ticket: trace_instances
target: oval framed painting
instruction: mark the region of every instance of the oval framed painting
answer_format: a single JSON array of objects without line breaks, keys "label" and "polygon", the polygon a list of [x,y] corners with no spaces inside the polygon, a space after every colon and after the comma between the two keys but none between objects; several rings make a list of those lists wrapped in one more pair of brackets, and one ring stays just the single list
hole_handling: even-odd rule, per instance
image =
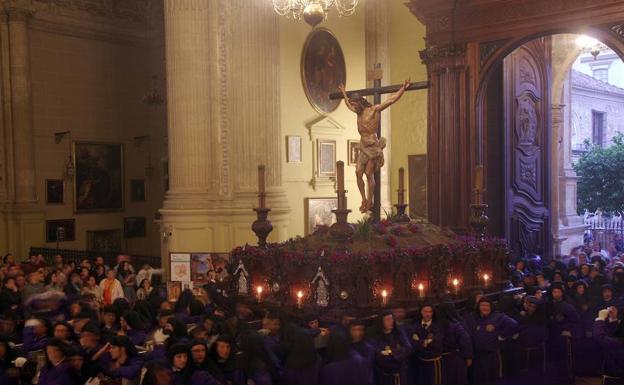
[{"label": "oval framed painting", "polygon": [[304,45],[301,62],[302,81],[305,93],[309,101],[315,110],[323,114],[333,112],[340,104],[342,100],[329,100],[329,94],[338,91],[339,84],[346,84],[346,68],[344,55],[339,43],[335,36],[328,30],[323,28],[319,28],[312,31],[308,37]]}]

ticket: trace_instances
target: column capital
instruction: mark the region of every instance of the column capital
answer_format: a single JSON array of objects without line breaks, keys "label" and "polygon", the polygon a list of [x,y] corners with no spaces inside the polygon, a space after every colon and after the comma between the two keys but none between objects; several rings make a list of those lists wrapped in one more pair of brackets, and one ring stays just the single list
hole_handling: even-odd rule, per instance
[{"label": "column capital", "polygon": [[426,49],[419,52],[422,62],[428,66],[431,70],[442,69],[446,69],[456,67],[461,67],[465,66],[467,45],[460,43],[448,43],[448,44],[428,46]]},{"label": "column capital", "polygon": [[18,1],[9,1],[4,4],[4,9],[9,21],[27,21],[36,13],[30,2]]}]

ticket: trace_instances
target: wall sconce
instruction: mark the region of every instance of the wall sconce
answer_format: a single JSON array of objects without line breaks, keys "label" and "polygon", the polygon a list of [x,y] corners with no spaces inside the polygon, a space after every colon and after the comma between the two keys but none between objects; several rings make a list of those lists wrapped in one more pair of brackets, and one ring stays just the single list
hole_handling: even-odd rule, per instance
[{"label": "wall sconce", "polygon": [[75,169],[72,155],[71,142],[71,131],[60,132],[54,133],[55,144],[59,144],[67,135],[68,137],[68,150],[69,154],[67,159],[63,167],[63,179],[68,182],[72,182],[75,175]]},{"label": "wall sconce", "polygon": [[172,235],[173,230],[171,226],[169,226],[163,230],[161,235],[162,237],[163,242],[168,242]]}]

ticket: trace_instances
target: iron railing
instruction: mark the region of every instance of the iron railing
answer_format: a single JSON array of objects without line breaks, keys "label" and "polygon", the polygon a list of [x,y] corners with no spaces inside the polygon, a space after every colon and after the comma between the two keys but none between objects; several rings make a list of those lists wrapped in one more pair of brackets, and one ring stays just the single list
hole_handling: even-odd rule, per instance
[{"label": "iron railing", "polygon": [[52,264],[53,258],[55,255],[60,254],[66,263],[72,261],[78,265],[84,258],[93,261],[99,256],[103,257],[105,264],[112,267],[117,264],[117,255],[130,255],[130,260],[135,269],[139,269],[144,264],[148,264],[154,268],[161,268],[161,258],[156,256],[148,256],[134,255],[120,252],[100,251],[76,250],[72,250],[49,248],[30,248],[30,255],[42,254],[48,264]]}]

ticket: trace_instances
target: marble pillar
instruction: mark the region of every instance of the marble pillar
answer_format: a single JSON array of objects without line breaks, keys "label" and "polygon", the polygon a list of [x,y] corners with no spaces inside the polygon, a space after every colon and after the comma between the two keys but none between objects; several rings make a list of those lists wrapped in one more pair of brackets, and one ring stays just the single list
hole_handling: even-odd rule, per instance
[{"label": "marble pillar", "polygon": [[[378,63],[381,64],[383,72],[382,86],[391,84],[390,42],[389,4],[384,1],[368,1],[364,3],[365,21],[366,66],[369,71]],[[391,114],[390,111],[381,115],[381,123],[382,137],[386,138],[387,144],[384,150],[384,155],[386,162],[380,171],[381,181],[379,182],[381,186],[381,213],[388,212],[392,212],[393,208],[391,202],[393,192],[391,188],[391,181],[392,177],[390,174],[392,160],[390,155],[392,146],[391,123]],[[374,87],[373,80],[367,80],[367,87]],[[407,158],[402,166],[407,168]]]},{"label": "marble pillar", "polygon": [[19,204],[27,204],[36,202],[34,139],[32,115],[32,99],[29,42],[28,20],[33,13],[28,9],[13,7],[7,7],[8,21],[9,45],[10,76],[12,128],[14,149],[15,185],[15,202]]},{"label": "marble pillar", "polygon": [[2,122],[5,134],[6,163],[12,172],[6,174],[7,178],[4,203],[0,205],[0,227],[6,230],[0,237],[10,251],[20,258],[25,258],[31,246],[40,246],[44,244],[44,216],[38,206],[35,169],[34,140],[31,80],[29,34],[29,21],[33,13],[32,9],[20,3],[10,2],[5,4],[5,13],[0,30],[3,34],[1,41],[2,58],[3,116]]},{"label": "marble pillar", "polygon": [[279,41],[277,20],[271,9],[259,3],[241,0],[165,0],[165,30],[167,77],[169,189],[162,209],[161,228],[163,266],[168,266],[168,253],[178,251],[229,252],[233,247],[257,241],[250,227],[256,215],[251,209],[257,206],[257,164],[266,164],[267,206],[272,209],[269,218],[275,227],[269,241],[283,240],[287,234],[289,207],[281,183],[281,135],[279,113]]}]

